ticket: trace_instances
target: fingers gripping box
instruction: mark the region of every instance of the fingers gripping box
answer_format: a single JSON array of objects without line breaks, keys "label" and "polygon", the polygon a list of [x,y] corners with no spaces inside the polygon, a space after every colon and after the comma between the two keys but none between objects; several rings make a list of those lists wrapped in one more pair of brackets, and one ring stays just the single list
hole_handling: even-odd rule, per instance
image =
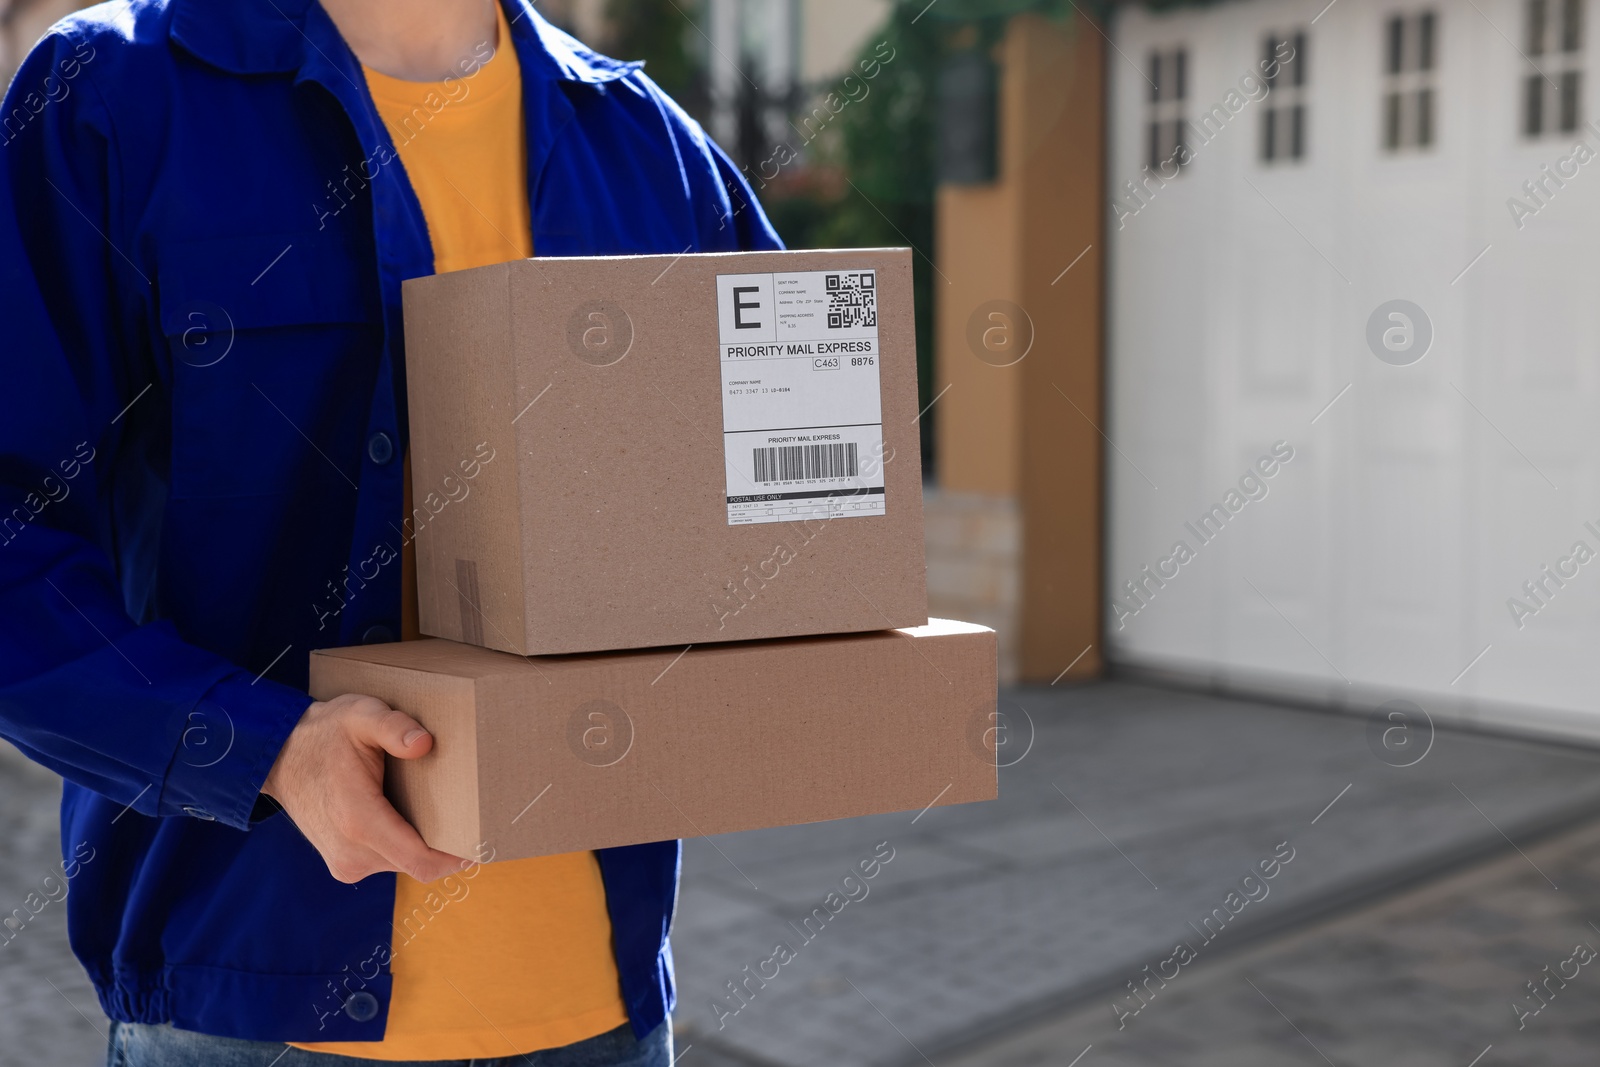
[{"label": "fingers gripping box", "polygon": [[350,692],[372,695],[419,720],[435,737],[432,752],[418,760],[387,760],[385,790],[397,808],[433,848],[469,858],[486,842],[500,860],[995,799],[998,788],[995,748],[997,653],[992,629],[938,619],[915,629],[585,655],[526,658],[439,639],[355,646],[312,653],[311,694],[319,700]]}]

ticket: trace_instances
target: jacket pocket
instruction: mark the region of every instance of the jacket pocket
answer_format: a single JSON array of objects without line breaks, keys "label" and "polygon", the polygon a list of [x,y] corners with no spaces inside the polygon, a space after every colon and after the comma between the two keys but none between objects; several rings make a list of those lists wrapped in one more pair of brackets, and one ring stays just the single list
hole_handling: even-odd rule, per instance
[{"label": "jacket pocket", "polygon": [[315,231],[176,243],[163,251],[158,272],[159,319],[171,376],[171,490],[174,496],[256,495],[323,489],[359,480],[363,438],[383,352],[382,308],[372,256]]},{"label": "jacket pocket", "polygon": [[[369,323],[381,314],[375,286],[376,266],[350,246],[321,231],[223,238],[175,243],[163,252],[158,274],[162,331],[170,338],[194,333],[198,329],[221,331],[280,327],[311,323]],[[203,322],[194,314],[198,305],[210,305],[224,312],[221,321]]]}]

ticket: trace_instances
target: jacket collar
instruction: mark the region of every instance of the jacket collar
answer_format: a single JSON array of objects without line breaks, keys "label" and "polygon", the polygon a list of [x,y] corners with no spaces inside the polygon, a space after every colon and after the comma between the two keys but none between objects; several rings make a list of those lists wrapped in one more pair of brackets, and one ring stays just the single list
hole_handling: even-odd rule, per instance
[{"label": "jacket collar", "polygon": [[[296,72],[316,58],[333,63],[327,49],[348,50],[317,0],[172,0],[171,38],[174,43],[213,66],[240,75]],[[547,22],[528,0],[500,0],[506,9],[523,76],[595,84],[616,80],[640,66],[599,55]]]}]

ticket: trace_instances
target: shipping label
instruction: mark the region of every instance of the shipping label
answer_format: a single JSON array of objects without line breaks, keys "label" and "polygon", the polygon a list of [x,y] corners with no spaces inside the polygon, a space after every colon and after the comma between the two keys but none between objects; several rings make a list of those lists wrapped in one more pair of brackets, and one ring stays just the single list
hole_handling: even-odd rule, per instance
[{"label": "shipping label", "polygon": [[885,514],[877,291],[875,270],[717,275],[728,522],[732,525]]}]

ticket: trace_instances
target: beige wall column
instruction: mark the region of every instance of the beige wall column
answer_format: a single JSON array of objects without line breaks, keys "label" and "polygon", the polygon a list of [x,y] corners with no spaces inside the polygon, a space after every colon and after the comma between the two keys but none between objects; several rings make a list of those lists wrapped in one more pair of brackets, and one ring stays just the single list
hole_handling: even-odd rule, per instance
[{"label": "beige wall column", "polygon": [[1013,19],[996,55],[1001,62],[998,181],[985,186],[943,186],[937,202],[937,390],[949,386],[937,409],[939,485],[928,506],[930,596],[936,610],[963,614],[1001,629],[1003,672],[1010,678],[1050,682],[1072,663],[1068,677],[1093,677],[1101,670],[1101,405],[1104,91],[1103,38],[1083,17],[1059,23],[1034,15]]}]

